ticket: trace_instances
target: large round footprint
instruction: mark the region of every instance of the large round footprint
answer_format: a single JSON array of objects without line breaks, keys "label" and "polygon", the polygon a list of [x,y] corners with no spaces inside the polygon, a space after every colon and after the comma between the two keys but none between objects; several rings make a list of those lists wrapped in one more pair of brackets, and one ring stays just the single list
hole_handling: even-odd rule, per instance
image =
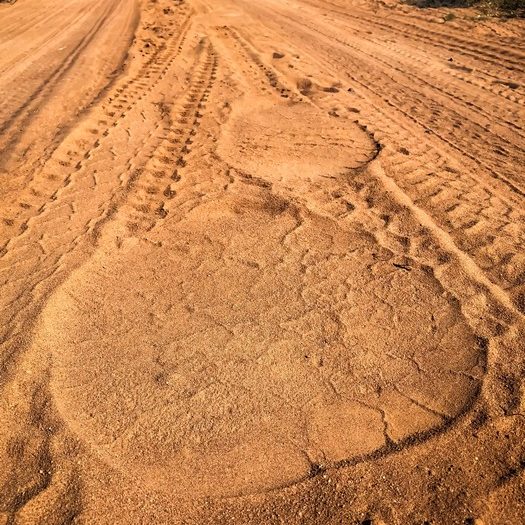
[{"label": "large round footprint", "polygon": [[441,426],[463,411],[478,390],[484,354],[457,306],[429,273],[414,266],[410,272],[394,267],[391,254],[364,233],[342,231],[333,220],[317,216],[273,193],[268,187],[237,182],[220,199],[204,201],[179,222],[164,221],[163,228],[150,233],[163,243],[140,241],[125,243],[121,249],[102,251],[72,275],[54,295],[43,312],[36,344],[53,355],[52,393],[65,423],[106,463],[153,489],[183,495],[238,495],[280,487],[308,477],[316,465],[330,466],[351,458],[360,458]]}]

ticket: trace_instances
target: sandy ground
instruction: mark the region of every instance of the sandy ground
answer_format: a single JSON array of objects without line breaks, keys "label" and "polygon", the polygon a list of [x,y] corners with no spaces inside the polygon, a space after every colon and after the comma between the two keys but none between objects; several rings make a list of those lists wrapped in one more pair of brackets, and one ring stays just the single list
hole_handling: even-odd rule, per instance
[{"label": "sandy ground", "polygon": [[525,149],[525,22],[477,21],[467,9],[452,20],[446,9],[420,10],[390,2],[331,0],[19,0],[14,6],[0,5],[0,389],[0,524],[398,524],[525,524]]}]

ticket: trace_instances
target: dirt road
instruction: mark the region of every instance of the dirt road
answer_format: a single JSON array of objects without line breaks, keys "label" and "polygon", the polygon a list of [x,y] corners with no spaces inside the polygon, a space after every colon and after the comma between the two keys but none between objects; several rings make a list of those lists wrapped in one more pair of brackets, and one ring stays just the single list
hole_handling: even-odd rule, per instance
[{"label": "dirt road", "polygon": [[523,379],[525,370],[525,58],[523,21],[476,21],[467,10],[454,19],[443,9],[421,10],[391,2],[331,0],[74,0],[70,2],[23,0],[0,7],[0,328],[0,524],[128,523],[243,524],[515,524],[525,521],[525,403]]}]

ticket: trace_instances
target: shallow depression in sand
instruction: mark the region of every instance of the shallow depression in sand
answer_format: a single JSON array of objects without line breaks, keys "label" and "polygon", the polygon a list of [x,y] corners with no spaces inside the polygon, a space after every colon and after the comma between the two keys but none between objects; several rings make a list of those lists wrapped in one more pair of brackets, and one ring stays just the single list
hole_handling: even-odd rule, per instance
[{"label": "shallow depression in sand", "polygon": [[[149,488],[182,495],[229,496],[267,490],[302,480],[321,466],[332,466],[349,459],[358,459],[443,425],[464,410],[478,390],[484,355],[455,302],[448,297],[431,274],[413,264],[409,270],[395,266],[392,253],[380,247],[368,233],[339,228],[336,220],[318,215],[255,179],[242,177],[218,198],[205,199],[177,222],[168,219],[145,240],[129,240],[119,249],[107,243],[54,294],[43,312],[36,344],[53,355],[52,393],[64,422],[105,462]],[[315,142],[324,137],[322,153],[328,162],[342,166],[340,137],[346,136],[340,125],[313,127],[300,136],[290,108],[263,109],[247,122],[244,113],[233,118],[220,147],[233,165],[236,159],[259,176],[270,170],[275,180],[289,176],[297,186],[315,153]],[[350,140],[358,152],[352,160],[359,164],[371,146],[357,133]],[[258,125],[264,111],[281,139],[281,143]],[[326,144],[335,143],[332,157]],[[304,184],[301,193],[307,196],[308,186]],[[272,148],[281,155],[276,162]]]},{"label": "shallow depression in sand", "polygon": [[417,433],[442,425],[446,418],[459,414],[476,390],[480,349],[455,305],[447,302],[434,279],[415,267],[410,273],[393,267],[390,256],[364,235],[330,231],[331,221],[309,216],[300,217],[294,207],[265,200],[242,201],[242,197],[202,206],[176,227],[176,242],[158,247],[142,242],[127,244],[117,253],[101,254],[76,273],[51,300],[44,313],[39,336],[40,344],[53,351],[53,394],[64,420],[97,454],[124,473],[139,477],[147,485],[183,494],[231,495],[264,490],[307,477],[312,463],[326,465],[367,454]]}]

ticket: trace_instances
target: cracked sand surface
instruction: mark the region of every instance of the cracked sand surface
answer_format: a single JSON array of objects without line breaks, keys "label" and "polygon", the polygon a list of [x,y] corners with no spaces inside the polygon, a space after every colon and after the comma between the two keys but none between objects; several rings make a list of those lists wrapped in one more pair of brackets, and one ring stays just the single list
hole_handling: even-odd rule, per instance
[{"label": "cracked sand surface", "polygon": [[310,215],[301,218],[301,208],[271,197],[264,190],[239,183],[221,198],[199,206],[173,227],[167,218],[160,234],[151,236],[152,245],[137,242],[100,255],[72,275],[45,307],[37,340],[42,352],[50,352],[53,363],[51,389],[63,420],[92,450],[117,469],[157,489],[202,495],[233,495],[275,488],[308,477],[313,464],[325,467],[369,454],[441,425],[463,411],[479,389],[485,355],[455,304],[447,300],[437,282],[416,266],[410,273],[393,267],[390,254],[358,233],[341,231],[333,221]]}]

